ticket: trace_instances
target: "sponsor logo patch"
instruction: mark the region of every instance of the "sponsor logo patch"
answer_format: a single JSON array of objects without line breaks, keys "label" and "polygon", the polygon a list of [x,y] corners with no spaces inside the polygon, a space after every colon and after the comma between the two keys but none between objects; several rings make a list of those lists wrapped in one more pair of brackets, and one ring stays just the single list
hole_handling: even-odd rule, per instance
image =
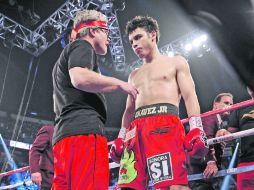
[{"label": "sponsor logo patch", "polygon": [[153,184],[168,180],[172,180],[173,178],[172,167],[171,156],[169,152],[163,154],[152,156],[154,157],[147,158],[147,164],[150,177],[151,180]]}]

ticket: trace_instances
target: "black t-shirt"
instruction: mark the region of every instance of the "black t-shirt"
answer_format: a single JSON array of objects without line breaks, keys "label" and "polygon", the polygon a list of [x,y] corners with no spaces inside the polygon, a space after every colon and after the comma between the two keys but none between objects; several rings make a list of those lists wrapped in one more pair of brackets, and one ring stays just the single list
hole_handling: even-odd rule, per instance
[{"label": "black t-shirt", "polygon": [[87,68],[96,72],[99,73],[99,70],[97,62],[97,57],[91,45],[87,42],[83,40],[77,40],[67,46],[62,52],[54,67],[52,75],[53,79],[54,106],[54,110],[56,115],[55,122],[55,129],[53,137],[53,144],[65,137],[76,135],[85,134],[97,134],[104,135],[104,129],[103,129],[106,118],[106,103],[104,95],[101,93],[92,93],[79,90],[74,87],[71,82],[69,74],[69,69],[74,67],[78,67]]},{"label": "black t-shirt", "polygon": [[[229,126],[235,128],[236,128],[240,131],[241,131],[254,128],[254,105],[233,111],[229,119]],[[251,136],[241,138],[241,146],[240,153],[239,162],[253,162],[254,160],[254,137],[253,135]]]}]

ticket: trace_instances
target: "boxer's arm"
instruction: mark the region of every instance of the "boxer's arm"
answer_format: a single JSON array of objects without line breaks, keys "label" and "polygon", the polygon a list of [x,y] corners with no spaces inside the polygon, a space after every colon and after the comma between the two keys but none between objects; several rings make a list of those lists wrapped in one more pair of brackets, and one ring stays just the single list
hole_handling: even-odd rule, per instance
[{"label": "boxer's arm", "polygon": [[191,75],[189,66],[187,62],[183,57],[179,56],[176,57],[176,58],[178,62],[177,65],[177,72],[176,76],[178,85],[182,96],[184,100],[186,108],[188,115],[188,117],[190,117],[194,115],[200,115],[200,108],[198,100],[195,89],[195,85]]},{"label": "boxer's arm", "polygon": [[135,110],[135,106],[134,101],[131,96],[128,96],[127,98],[126,107],[122,119],[122,125],[117,139],[115,139],[110,149],[110,156],[112,160],[117,163],[120,163],[121,157],[123,153],[124,145],[124,141],[127,131],[127,130],[129,127],[133,118],[133,117]]},{"label": "boxer's arm", "polygon": [[122,123],[120,131],[117,139],[115,139],[110,149],[110,156],[116,163],[120,163],[121,157],[123,153],[124,145],[124,139],[128,129],[133,119],[135,111],[135,100],[131,97],[133,96],[128,95],[127,99],[126,104],[125,110],[122,119]]},{"label": "boxer's arm", "polygon": [[130,96],[128,96],[127,99],[126,103],[126,107],[122,118],[122,126],[120,127],[128,129],[133,119],[135,110],[135,100]]},{"label": "boxer's arm", "polygon": [[[135,100],[132,96],[128,95],[127,98],[126,103],[125,110],[122,117],[122,121],[121,128],[123,128],[128,129],[134,117],[135,109]],[[132,80],[133,76],[137,73],[138,69],[133,71],[132,72],[129,76],[128,81],[128,83],[132,84]]]},{"label": "boxer's arm", "polygon": [[190,131],[185,137],[184,146],[190,156],[192,156],[196,158],[203,158],[208,153],[207,138],[203,130],[202,122],[200,116],[200,108],[198,100],[195,89],[195,85],[190,72],[189,66],[187,62],[183,57],[179,56],[178,55],[177,60],[178,60],[176,68],[176,75],[177,81],[179,88],[184,100],[187,111],[189,117]]}]

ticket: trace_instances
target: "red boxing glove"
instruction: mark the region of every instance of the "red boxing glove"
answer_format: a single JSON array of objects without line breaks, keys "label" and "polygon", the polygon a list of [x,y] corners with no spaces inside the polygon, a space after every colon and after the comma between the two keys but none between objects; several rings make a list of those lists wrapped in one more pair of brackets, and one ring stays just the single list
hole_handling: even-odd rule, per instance
[{"label": "red boxing glove", "polygon": [[113,161],[119,164],[121,159],[121,157],[123,153],[124,144],[123,139],[118,137],[119,138],[115,139],[111,147],[110,152],[110,156]]},{"label": "red boxing glove", "polygon": [[207,144],[207,138],[203,130],[201,118],[199,117],[191,117],[190,120],[190,131],[186,136],[184,141],[184,145],[185,149],[189,152],[187,153],[194,158],[202,158],[208,154],[209,148]]}]

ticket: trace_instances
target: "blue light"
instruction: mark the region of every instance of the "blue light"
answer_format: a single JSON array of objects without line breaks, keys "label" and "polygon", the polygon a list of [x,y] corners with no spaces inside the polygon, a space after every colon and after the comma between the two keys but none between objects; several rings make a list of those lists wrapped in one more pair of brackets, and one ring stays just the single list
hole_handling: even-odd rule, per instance
[{"label": "blue light", "polygon": [[30,116],[31,115],[37,116],[39,114],[36,112],[30,112]]}]

